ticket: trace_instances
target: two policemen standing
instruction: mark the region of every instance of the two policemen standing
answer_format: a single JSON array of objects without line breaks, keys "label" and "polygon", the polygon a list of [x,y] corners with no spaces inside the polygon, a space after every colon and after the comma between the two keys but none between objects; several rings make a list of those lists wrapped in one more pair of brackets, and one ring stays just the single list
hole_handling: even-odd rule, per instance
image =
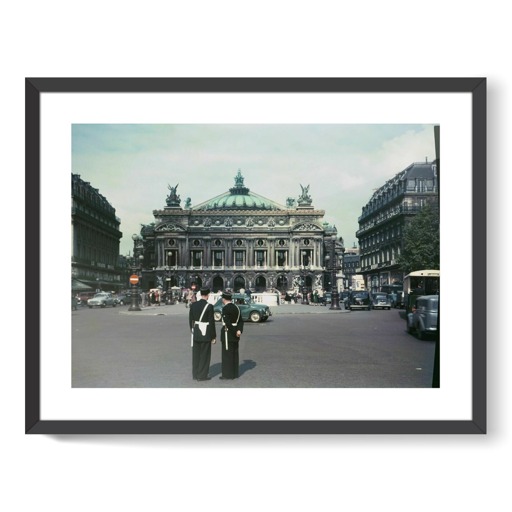
[{"label": "two policemen standing", "polygon": [[[211,345],[216,343],[216,332],[213,306],[208,303],[209,289],[205,288],[200,291],[201,300],[191,304],[189,315],[189,324],[191,331],[192,359],[192,377],[198,381],[204,381],[212,379],[208,375],[211,357]],[[223,305],[222,314],[221,344],[222,350],[222,374],[220,379],[231,380],[239,377],[239,346],[240,337],[243,331],[243,321],[239,308],[232,301],[232,295],[228,293],[222,293],[222,300]]]}]

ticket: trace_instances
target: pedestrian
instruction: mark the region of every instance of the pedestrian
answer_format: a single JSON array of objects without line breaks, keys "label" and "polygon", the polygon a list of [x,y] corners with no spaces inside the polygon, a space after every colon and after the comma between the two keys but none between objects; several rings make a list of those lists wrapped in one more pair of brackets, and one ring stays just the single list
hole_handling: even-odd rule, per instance
[{"label": "pedestrian", "polygon": [[197,299],[196,294],[195,287],[193,287],[188,291],[187,295],[187,299],[188,307],[191,307],[193,303],[195,303]]},{"label": "pedestrian", "polygon": [[235,379],[239,377],[239,343],[241,335],[243,331],[243,320],[238,307],[232,303],[232,295],[226,292],[221,295],[223,304],[222,315],[222,322],[223,326],[221,331],[222,363],[222,374],[220,379],[227,380]]},{"label": "pedestrian", "polygon": [[207,287],[200,290],[201,299],[192,303],[190,307],[189,316],[189,324],[191,331],[192,361],[192,375],[194,380],[200,381],[204,381],[212,379],[208,375],[211,357],[211,345],[216,343],[216,332],[213,307],[208,301],[210,291]]}]

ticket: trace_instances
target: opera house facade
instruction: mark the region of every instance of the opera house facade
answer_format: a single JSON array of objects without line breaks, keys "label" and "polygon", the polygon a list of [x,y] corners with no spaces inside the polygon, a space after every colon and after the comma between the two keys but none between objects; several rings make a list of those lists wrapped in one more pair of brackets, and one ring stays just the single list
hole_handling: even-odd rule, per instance
[{"label": "opera house facade", "polygon": [[323,221],[325,211],[314,208],[308,185],[304,187],[298,199],[288,198],[283,205],[253,192],[244,184],[244,178],[239,170],[232,187],[224,193],[192,207],[188,198],[183,207],[176,187],[169,187],[165,207],[153,211],[154,223],[143,225],[140,234],[133,235],[135,264],[141,273],[143,289],[176,287],[209,286],[213,291],[249,289],[256,292],[276,290],[284,291],[293,290],[312,291],[317,288],[330,288],[332,274],[329,270],[335,260],[340,269],[344,244],[335,227]]}]

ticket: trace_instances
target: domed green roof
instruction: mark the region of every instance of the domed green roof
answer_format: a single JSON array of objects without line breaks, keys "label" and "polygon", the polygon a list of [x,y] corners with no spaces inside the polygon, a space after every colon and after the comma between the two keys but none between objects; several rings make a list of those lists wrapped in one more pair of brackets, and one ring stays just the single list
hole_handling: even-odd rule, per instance
[{"label": "domed green roof", "polygon": [[286,207],[275,202],[260,195],[250,192],[249,188],[244,186],[244,179],[239,169],[235,179],[235,186],[231,188],[226,192],[217,196],[194,207],[191,209],[200,211],[207,210],[245,210],[286,210]]}]

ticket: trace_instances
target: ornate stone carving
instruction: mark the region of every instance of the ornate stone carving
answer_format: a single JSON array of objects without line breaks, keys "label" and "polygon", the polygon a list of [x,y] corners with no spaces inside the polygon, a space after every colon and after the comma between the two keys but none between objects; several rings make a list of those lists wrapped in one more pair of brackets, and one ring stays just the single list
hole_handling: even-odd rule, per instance
[{"label": "ornate stone carving", "polygon": [[312,198],[309,194],[309,189],[310,185],[305,186],[305,187],[300,184],[302,191],[302,192],[298,199],[298,203],[299,207],[304,206],[311,206],[312,202]]},{"label": "ornate stone carving", "polygon": [[179,207],[181,202],[180,196],[177,193],[177,189],[179,184],[178,184],[174,187],[168,185],[168,189],[170,190],[170,194],[168,195],[166,199],[166,203],[168,207]]},{"label": "ornate stone carving", "polygon": [[321,231],[321,228],[315,224],[311,223],[303,223],[298,225],[293,229],[296,231]]},{"label": "ornate stone carving", "polygon": [[186,231],[184,227],[177,224],[172,223],[168,222],[160,225],[153,231],[160,232],[165,232],[169,231],[174,232],[178,231],[182,232]]}]

